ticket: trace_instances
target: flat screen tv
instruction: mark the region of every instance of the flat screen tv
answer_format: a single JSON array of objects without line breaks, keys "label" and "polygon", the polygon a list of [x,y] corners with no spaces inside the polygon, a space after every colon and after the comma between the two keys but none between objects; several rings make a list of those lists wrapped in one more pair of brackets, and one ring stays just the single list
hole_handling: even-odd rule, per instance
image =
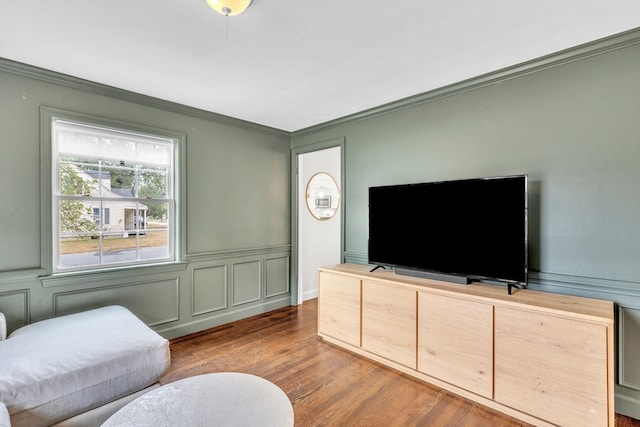
[{"label": "flat screen tv", "polygon": [[371,265],[386,267],[394,267],[396,273],[467,283],[471,280],[485,280],[502,282],[519,287],[527,284],[528,231],[527,208],[527,175],[510,176],[373,187],[369,187],[369,227],[368,260]]}]

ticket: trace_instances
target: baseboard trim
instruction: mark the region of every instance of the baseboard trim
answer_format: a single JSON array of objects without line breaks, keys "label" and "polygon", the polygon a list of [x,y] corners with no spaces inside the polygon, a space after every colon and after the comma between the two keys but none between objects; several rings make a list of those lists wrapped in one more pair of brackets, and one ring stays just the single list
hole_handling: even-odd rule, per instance
[{"label": "baseboard trim", "polygon": [[615,412],[635,419],[640,421],[640,392],[620,386],[616,386],[615,395]]},{"label": "baseboard trim", "polygon": [[171,339],[180,337],[239,320],[256,315],[265,313],[280,308],[291,305],[291,298],[288,293],[276,299],[271,299],[267,302],[261,304],[257,304],[247,307],[235,308],[232,310],[216,315],[205,317],[176,325],[163,328],[154,328],[154,330],[167,339]]},{"label": "baseboard trim", "polygon": [[316,289],[305,291],[303,294],[303,302],[308,300],[313,299],[318,297],[318,290],[316,287]]}]

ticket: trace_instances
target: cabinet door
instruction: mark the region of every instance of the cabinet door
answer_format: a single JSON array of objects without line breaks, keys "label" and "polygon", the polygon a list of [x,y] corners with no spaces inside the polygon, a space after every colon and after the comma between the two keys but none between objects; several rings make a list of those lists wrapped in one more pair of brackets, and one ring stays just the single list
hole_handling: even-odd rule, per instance
[{"label": "cabinet door", "polygon": [[418,297],[418,370],[429,375],[473,392],[490,399],[493,397],[493,304],[471,301],[458,298],[419,292]]},{"label": "cabinet door", "polygon": [[496,306],[495,311],[495,400],[552,423],[569,427],[608,426],[607,364],[607,325],[597,324],[511,308]]},{"label": "cabinet door", "polygon": [[362,348],[393,361],[412,368],[416,369],[416,356],[417,346],[416,333],[417,291],[385,284],[363,281],[362,288]]},{"label": "cabinet door", "polygon": [[319,277],[318,318],[318,332],[320,336],[329,336],[355,346],[360,346],[360,300],[361,296],[360,279],[321,271]]}]

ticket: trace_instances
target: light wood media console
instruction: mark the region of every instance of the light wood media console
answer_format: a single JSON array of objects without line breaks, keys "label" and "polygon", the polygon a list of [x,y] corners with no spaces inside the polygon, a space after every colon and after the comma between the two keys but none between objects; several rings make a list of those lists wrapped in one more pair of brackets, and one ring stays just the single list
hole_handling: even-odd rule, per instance
[{"label": "light wood media console", "polygon": [[509,296],[505,287],[478,283],[463,285],[398,275],[390,271],[378,270],[372,273],[367,266],[343,264],[319,269],[318,333],[324,340],[534,425],[545,426],[614,426],[614,309],[613,302],[579,297],[517,289]]}]

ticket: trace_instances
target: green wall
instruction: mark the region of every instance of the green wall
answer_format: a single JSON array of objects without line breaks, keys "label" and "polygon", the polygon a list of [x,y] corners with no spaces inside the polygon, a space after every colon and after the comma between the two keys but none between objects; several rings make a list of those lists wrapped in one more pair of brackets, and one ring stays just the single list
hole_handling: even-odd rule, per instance
[{"label": "green wall", "polygon": [[[290,230],[290,137],[289,133],[103,86],[0,59],[0,197],[4,200],[0,204],[0,310],[7,315],[10,330],[40,319],[108,304],[126,305],[165,336],[174,337],[290,304],[291,293],[289,279],[291,243]],[[50,244],[41,234],[40,106],[45,106],[182,133],[186,135],[185,185],[181,194],[183,216],[179,226],[180,262],[160,267],[146,267],[99,273],[52,276],[46,271],[41,248]]]},{"label": "green wall", "polygon": [[[619,303],[620,321],[618,409],[640,419],[640,357],[631,351],[640,340],[640,32],[635,31],[536,61],[346,118],[295,133],[291,139],[294,150],[316,142],[339,137],[345,137],[344,208],[345,212],[343,260],[366,264],[367,256],[367,190],[369,186],[527,173],[529,177],[530,288],[609,299]],[[461,207],[473,215],[474,206]]]}]

